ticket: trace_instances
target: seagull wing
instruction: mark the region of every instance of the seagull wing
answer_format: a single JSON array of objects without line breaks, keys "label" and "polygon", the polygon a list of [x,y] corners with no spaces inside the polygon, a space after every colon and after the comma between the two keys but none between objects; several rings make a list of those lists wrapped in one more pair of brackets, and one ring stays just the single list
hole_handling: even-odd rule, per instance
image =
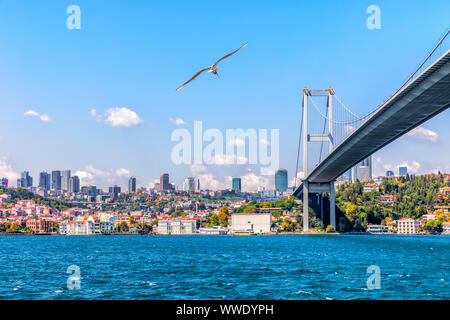
[{"label": "seagull wing", "polygon": [[224,56],[215,62],[215,66],[216,65],[221,61],[225,59],[234,54],[243,48],[248,44],[246,43],[238,49]]},{"label": "seagull wing", "polygon": [[210,69],[212,67],[208,67],[206,68],[205,68],[196,73],[196,74],[183,84],[175,90],[177,90],[177,91],[181,89],[191,82],[193,80],[198,76],[205,71]]}]

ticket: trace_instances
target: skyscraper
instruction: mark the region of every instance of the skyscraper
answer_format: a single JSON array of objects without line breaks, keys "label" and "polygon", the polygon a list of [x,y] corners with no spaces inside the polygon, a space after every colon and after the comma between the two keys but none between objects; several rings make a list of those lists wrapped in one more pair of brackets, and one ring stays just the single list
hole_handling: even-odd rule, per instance
[{"label": "skyscraper", "polygon": [[394,172],[390,170],[389,170],[387,171],[386,172],[386,176],[389,177],[394,176]]},{"label": "skyscraper", "polygon": [[49,173],[45,172],[41,172],[39,176],[39,183],[38,187],[43,188],[46,190],[50,190],[51,186],[51,176]]},{"label": "skyscraper", "polygon": [[61,189],[65,191],[68,191],[70,186],[71,171],[69,170],[65,170],[61,172]]},{"label": "skyscraper", "polygon": [[6,178],[2,178],[1,181],[1,186],[5,188],[8,188],[8,179]]},{"label": "skyscraper", "polygon": [[195,192],[195,178],[193,177],[186,177],[183,184],[183,191],[190,192]]},{"label": "skyscraper", "polygon": [[408,168],[405,166],[401,166],[403,167],[399,167],[399,175],[402,176],[406,176],[408,173]]},{"label": "skyscraper", "polygon": [[78,176],[72,176],[70,179],[69,190],[67,191],[74,193],[79,193],[80,191],[80,180]]},{"label": "skyscraper", "polygon": [[52,180],[51,189],[57,190],[61,190],[61,171],[57,170],[56,171],[52,171]]},{"label": "skyscraper", "polygon": [[21,174],[21,179],[20,177],[17,181],[17,187],[28,188],[26,187],[31,187],[33,184],[33,180],[28,171],[23,171]]},{"label": "skyscraper", "polygon": [[109,193],[111,194],[111,198],[114,199],[116,199],[120,192],[121,192],[121,188],[118,186],[116,185],[112,187],[109,187]]},{"label": "skyscraper", "polygon": [[201,180],[197,179],[196,191],[201,191],[200,182],[200,181]]},{"label": "skyscraper", "polygon": [[241,190],[241,186],[242,188],[241,182],[241,178],[233,178],[232,181],[232,190],[242,191]]},{"label": "skyscraper", "polygon": [[372,158],[370,155],[369,157],[363,160],[359,163],[353,167],[352,178],[353,183],[357,180],[368,179],[372,179]]},{"label": "skyscraper", "polygon": [[160,190],[164,191],[166,190],[170,190],[171,188],[171,186],[169,182],[169,175],[168,173],[164,173],[160,178]]},{"label": "skyscraper", "polygon": [[286,169],[279,169],[275,174],[275,189],[279,192],[283,193],[286,192],[288,185],[288,173]]},{"label": "skyscraper", "polygon": [[136,191],[136,178],[134,177],[130,177],[129,181],[128,182],[128,192],[131,193],[135,193]]}]

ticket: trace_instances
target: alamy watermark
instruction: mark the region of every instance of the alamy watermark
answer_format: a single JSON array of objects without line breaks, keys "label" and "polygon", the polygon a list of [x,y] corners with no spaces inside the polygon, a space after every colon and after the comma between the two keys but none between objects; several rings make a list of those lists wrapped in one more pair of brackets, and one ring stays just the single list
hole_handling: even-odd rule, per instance
[{"label": "alamy watermark", "polygon": [[193,135],[187,128],[179,128],[173,131],[171,137],[171,141],[178,142],[172,149],[171,154],[171,160],[175,165],[185,164],[189,165],[194,164],[199,165],[203,164],[212,165],[261,165],[261,175],[266,175],[273,174],[279,167],[279,129],[270,129],[270,139],[268,129],[225,129],[225,137],[221,130],[214,128],[209,128],[203,132],[203,121],[194,121],[194,126]]},{"label": "alamy watermark", "polygon": [[377,29],[381,29],[381,11],[379,6],[375,5],[371,5],[367,8],[366,13],[371,15],[367,18],[366,24],[368,29],[370,30]]},{"label": "alamy watermark", "polygon": [[81,11],[79,6],[75,5],[71,5],[67,7],[66,12],[66,13],[71,15],[66,19],[66,25],[69,30],[78,29],[82,28],[81,27]]},{"label": "alamy watermark", "polygon": [[70,274],[70,275],[67,280],[67,286],[68,290],[81,289],[81,274],[80,267],[76,265],[72,265],[67,268],[66,273]]},{"label": "alamy watermark", "polygon": [[368,290],[381,289],[381,271],[379,266],[375,265],[371,265],[367,268],[366,273],[370,274],[366,282],[367,288]]}]

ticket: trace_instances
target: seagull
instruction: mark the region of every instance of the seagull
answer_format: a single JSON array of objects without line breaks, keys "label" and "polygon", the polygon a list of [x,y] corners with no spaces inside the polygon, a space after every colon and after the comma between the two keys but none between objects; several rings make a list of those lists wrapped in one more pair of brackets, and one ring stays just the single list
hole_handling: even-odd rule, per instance
[{"label": "seagull", "polygon": [[210,72],[218,76],[218,70],[217,66],[219,62],[227,58],[236,53],[247,45],[247,43],[246,43],[238,49],[224,56],[218,60],[211,66],[203,69],[198,72],[191,78],[175,90],[177,90],[177,91],[181,89],[191,82],[193,80],[202,73],[206,71]]}]

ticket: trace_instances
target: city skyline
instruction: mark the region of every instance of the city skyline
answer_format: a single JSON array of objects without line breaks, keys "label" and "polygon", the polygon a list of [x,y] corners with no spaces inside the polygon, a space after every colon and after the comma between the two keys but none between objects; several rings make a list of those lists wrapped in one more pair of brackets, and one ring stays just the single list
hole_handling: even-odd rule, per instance
[{"label": "city skyline", "polygon": [[[280,167],[289,170],[289,185],[293,185],[300,114],[300,94],[302,87],[321,88],[332,86],[343,100],[361,115],[383,102],[408,77],[441,36],[446,27],[448,2],[436,1],[425,7],[416,0],[407,5],[381,2],[382,24],[381,30],[370,30],[366,28],[368,2],[348,4],[302,4],[287,2],[282,6],[275,7],[263,2],[255,15],[252,5],[242,5],[241,13],[234,12],[232,3],[222,6],[199,3],[195,5],[180,4],[176,13],[163,4],[140,3],[136,8],[118,4],[106,8],[99,4],[79,0],[83,21],[80,30],[68,30],[65,25],[66,5],[52,6],[36,2],[22,8],[18,3],[3,1],[0,18],[4,26],[0,31],[5,49],[0,54],[0,65],[4,73],[0,80],[1,105],[4,118],[4,127],[0,137],[0,177],[7,177],[13,186],[23,171],[29,171],[36,185],[42,168],[72,168],[71,173],[79,177],[81,185],[97,185],[103,189],[116,184],[126,189],[129,177],[134,176],[144,188],[154,185],[162,172],[169,172],[179,188],[187,176],[199,177],[203,188],[224,189],[230,187],[232,177],[242,177],[242,190],[255,190],[260,186],[274,188],[273,176],[260,176],[258,165],[174,165],[170,159],[172,131],[181,127],[192,130],[194,120],[202,120],[206,128],[216,128],[224,132],[227,128],[280,128]],[[450,140],[449,115],[447,111],[372,155],[373,175],[378,176],[406,165],[411,175],[439,171],[449,172]],[[231,60],[223,63],[220,80],[203,76],[177,94],[173,89],[199,66],[245,41],[249,45]],[[193,22],[191,18],[209,11],[217,8],[217,16]],[[333,35],[320,21],[335,21]],[[176,24],[190,21],[189,28],[180,31]],[[219,40],[205,44],[203,39],[212,37]],[[111,18],[123,15],[128,16],[124,20]],[[242,13],[246,16],[245,22],[238,19]],[[229,23],[232,19],[240,21],[234,26]],[[153,50],[162,44],[165,50]],[[129,34],[135,34],[137,39],[129,39]],[[194,38],[189,35],[193,32],[199,35]]]}]

